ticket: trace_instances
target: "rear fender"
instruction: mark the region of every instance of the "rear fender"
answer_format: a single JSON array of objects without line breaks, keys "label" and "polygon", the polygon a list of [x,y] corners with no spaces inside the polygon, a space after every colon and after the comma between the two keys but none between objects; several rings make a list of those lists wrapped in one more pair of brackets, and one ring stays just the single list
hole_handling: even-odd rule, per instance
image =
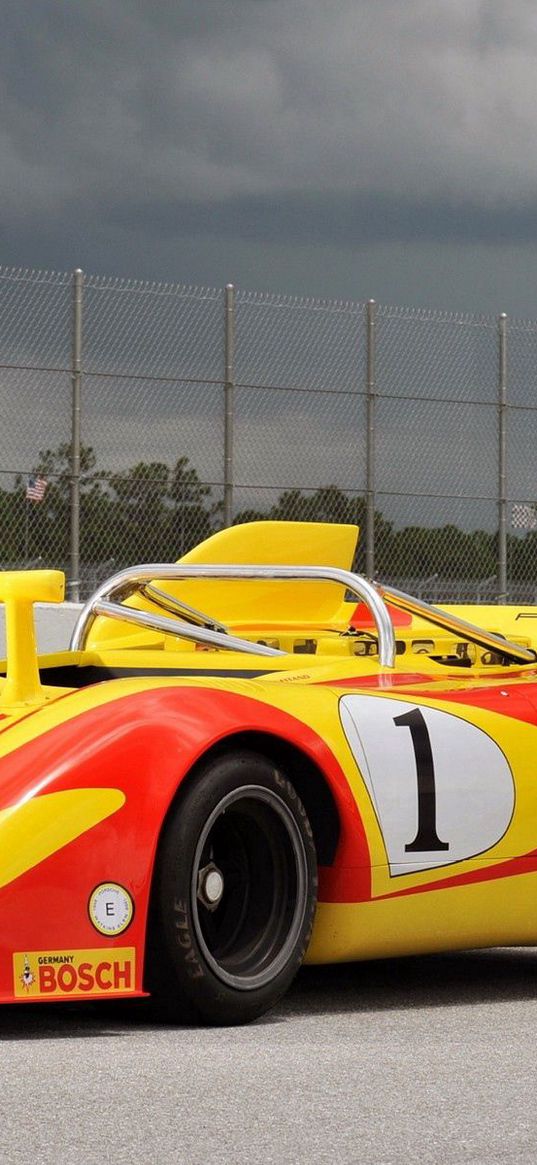
[{"label": "rear fender", "polygon": [[[347,835],[345,862],[368,867],[367,849],[356,806],[340,766],[323,740],[300,720],[257,699],[221,689],[173,685],[131,692],[73,717],[0,759],[1,806],[10,807],[13,822],[31,800],[45,816],[55,797],[59,815],[62,811],[61,794],[102,798],[104,790],[116,794],[107,813],[96,821],[81,814],[72,836],[55,838],[50,811],[48,827],[53,836],[48,854],[29,838],[23,862],[9,864],[9,844],[0,851],[0,1000],[13,994],[12,955],[16,952],[124,948],[127,944],[136,950],[136,990],[141,991],[150,890],[159,839],[168,811],[186,777],[209,751],[245,733],[264,734],[299,750],[320,770],[329,785],[340,819],[357,819]],[[108,881],[123,887],[133,901],[134,913],[127,930],[111,938],[97,933],[87,906],[95,887]]]}]

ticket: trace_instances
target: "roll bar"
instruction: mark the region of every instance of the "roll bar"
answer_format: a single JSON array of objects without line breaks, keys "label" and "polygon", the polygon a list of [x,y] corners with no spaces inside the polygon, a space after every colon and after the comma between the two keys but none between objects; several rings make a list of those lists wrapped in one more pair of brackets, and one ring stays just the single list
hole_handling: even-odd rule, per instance
[{"label": "roll bar", "polygon": [[416,615],[445,630],[450,631],[486,649],[491,650],[504,657],[520,663],[535,663],[537,658],[535,651],[513,643],[499,635],[488,631],[447,611],[438,608],[392,587],[376,584],[378,592],[385,601],[412,615]]},{"label": "roll bar", "polygon": [[[278,656],[286,654],[278,649],[230,635],[221,623],[156,587],[153,580],[169,580],[216,579],[225,581],[246,580],[265,580],[320,581],[337,583],[352,596],[365,603],[373,618],[378,639],[379,661],[382,666],[394,668],[396,653],[395,633],[386,602],[487,649],[518,663],[535,663],[535,653],[443,610],[439,609],[394,588],[372,582],[364,577],[342,569],[318,566],[224,565],[219,564],[191,565],[176,564],[138,565],[118,573],[102,584],[84,606],[74,629],[70,646],[73,651],[83,650],[86,646],[91,628],[96,618],[102,616],[131,623],[145,629],[169,633],[194,642],[255,655]],[[178,617],[169,617],[125,606],[123,602],[137,592],[145,593],[152,602]]]},{"label": "roll bar", "polygon": [[[193,579],[248,580],[264,580],[323,581],[337,583],[359,600],[365,602],[373,617],[378,635],[380,664],[393,668],[395,659],[395,635],[388,611],[375,585],[358,575],[336,568],[309,566],[279,566],[150,564],[135,566],[117,574],[103,584],[86,603],[75,626],[70,645],[72,650],[84,650],[91,627],[97,616],[102,615],[133,623],[143,628],[172,633],[183,638],[231,650],[236,650],[251,654],[276,656],[286,654],[276,649],[234,637],[221,630],[214,630],[215,620],[179,602],[186,618],[169,618],[123,606],[121,602],[156,579],[181,581]],[[205,626],[195,626],[187,620],[194,614],[205,621]],[[151,587],[149,595],[152,601],[158,602],[158,588]]]}]

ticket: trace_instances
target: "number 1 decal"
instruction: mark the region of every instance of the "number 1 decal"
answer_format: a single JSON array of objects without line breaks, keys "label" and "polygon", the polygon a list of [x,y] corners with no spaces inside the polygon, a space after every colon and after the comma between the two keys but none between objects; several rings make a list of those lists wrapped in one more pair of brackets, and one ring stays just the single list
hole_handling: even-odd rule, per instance
[{"label": "number 1 decal", "polygon": [[357,765],[364,790],[356,793],[360,809],[365,790],[379,827],[383,849],[372,852],[372,863],[379,865],[387,863],[391,877],[448,865],[478,857],[499,843],[508,830],[514,808],[514,785],[511,770],[505,755],[492,738],[468,718],[427,704],[417,705],[406,700],[380,695],[347,694],[339,702],[342,728]]},{"label": "number 1 decal", "polygon": [[441,840],[438,836],[436,826],[436,795],[434,766],[429,733],[422,712],[416,708],[394,718],[394,725],[409,728],[412,740],[416,763],[418,824],[416,836],[412,842],[405,844],[405,852],[428,852],[449,850],[449,843]]}]

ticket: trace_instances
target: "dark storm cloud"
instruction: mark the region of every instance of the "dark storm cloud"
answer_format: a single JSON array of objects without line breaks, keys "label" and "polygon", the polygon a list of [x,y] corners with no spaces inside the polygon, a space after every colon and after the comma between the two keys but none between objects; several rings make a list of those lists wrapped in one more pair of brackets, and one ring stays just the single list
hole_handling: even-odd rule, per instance
[{"label": "dark storm cloud", "polygon": [[191,236],[324,243],[341,247],[388,240],[534,241],[537,231],[537,151],[535,144],[537,9],[533,0],[515,0],[508,9],[496,0],[186,0],[174,3],[163,0],[86,0],[78,6],[67,0],[31,0],[25,5],[8,0],[3,9],[0,212],[9,260],[16,262],[17,239],[26,254],[27,240],[46,237],[61,249],[61,240],[92,239],[114,268],[114,253],[141,235],[147,240]]},{"label": "dark storm cloud", "polygon": [[497,206],[483,209],[470,204],[448,203],[441,200],[409,203],[381,192],[377,194],[317,196],[292,194],[280,199],[260,195],[247,198],[238,197],[221,204],[173,201],[169,204],[161,203],[158,218],[154,218],[152,206],[132,202],[127,208],[110,206],[107,217],[110,224],[115,221],[134,236],[142,231],[146,237],[178,235],[214,236],[266,241],[276,238],[283,244],[308,242],[312,237],[341,245],[359,246],[383,241],[496,242],[524,243],[537,238],[537,204],[518,208],[515,215],[511,206]]}]

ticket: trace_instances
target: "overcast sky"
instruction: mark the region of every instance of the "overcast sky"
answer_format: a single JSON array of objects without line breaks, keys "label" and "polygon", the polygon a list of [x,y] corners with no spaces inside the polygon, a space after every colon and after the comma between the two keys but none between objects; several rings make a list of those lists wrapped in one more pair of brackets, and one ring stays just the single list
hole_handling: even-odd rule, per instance
[{"label": "overcast sky", "polygon": [[87,272],[218,286],[231,281],[244,288],[485,312],[501,311],[537,319],[537,3],[533,0],[341,0],[41,0],[5,0],[2,6],[0,162],[1,264],[68,270],[80,264]]}]

